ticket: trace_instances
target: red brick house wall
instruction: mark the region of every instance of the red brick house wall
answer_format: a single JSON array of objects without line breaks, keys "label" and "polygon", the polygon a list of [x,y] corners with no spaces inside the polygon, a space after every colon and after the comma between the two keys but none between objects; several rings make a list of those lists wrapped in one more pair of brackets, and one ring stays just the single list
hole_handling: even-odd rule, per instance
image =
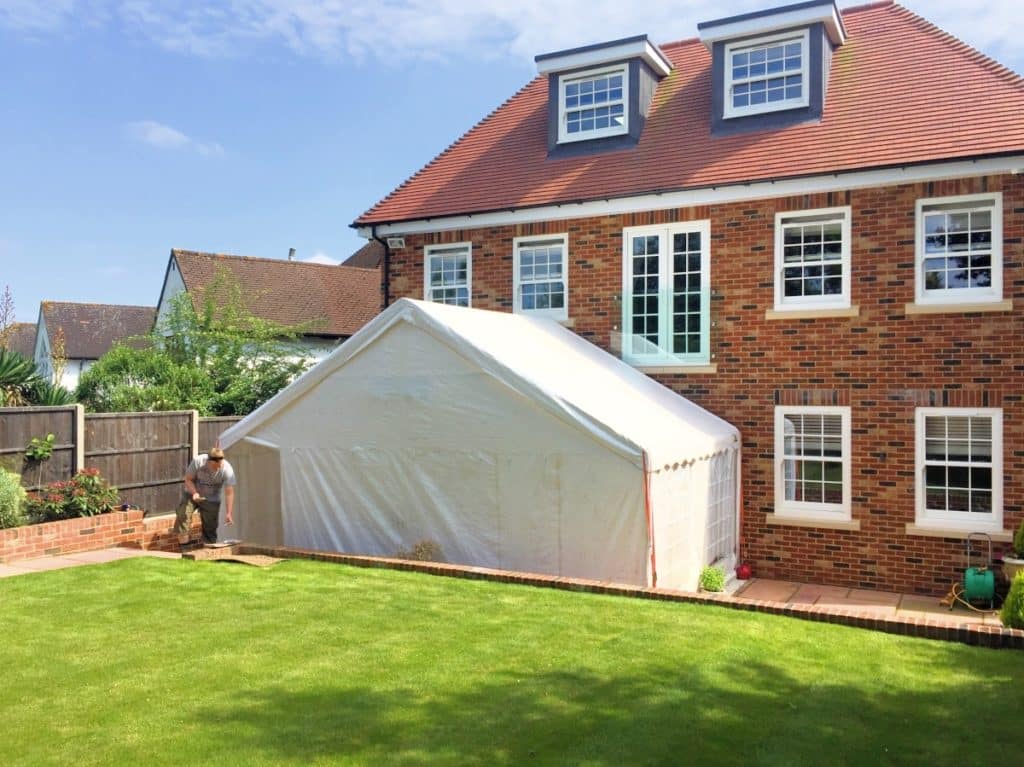
[{"label": "red brick house wall", "polygon": [[[1003,175],[629,214],[405,236],[406,247],[391,254],[389,277],[392,297],[423,298],[423,247],[435,243],[472,241],[472,306],[511,311],[513,290],[513,237],[569,232],[569,314],[574,331],[614,354],[621,317],[623,228],[708,218],[711,223],[711,347],[716,373],[656,373],[653,377],[739,427],[743,437],[741,556],[754,564],[756,573],[768,577],[934,593],[944,592],[964,567],[964,540],[908,534],[906,526],[915,522],[915,406],[1001,407],[1003,411],[1004,528],[1012,531],[1024,515],[1024,176]],[[1003,298],[1015,300],[1014,310],[988,313],[906,314],[903,307],[915,300],[915,203],[917,199],[998,191],[1003,192]],[[860,523],[860,531],[781,525],[769,522],[774,503],[774,407],[779,404],[848,405],[852,408],[852,519]],[[766,319],[766,311],[774,308],[774,229],[776,212],[843,206],[852,206],[851,301],[861,312],[854,318]]]}]

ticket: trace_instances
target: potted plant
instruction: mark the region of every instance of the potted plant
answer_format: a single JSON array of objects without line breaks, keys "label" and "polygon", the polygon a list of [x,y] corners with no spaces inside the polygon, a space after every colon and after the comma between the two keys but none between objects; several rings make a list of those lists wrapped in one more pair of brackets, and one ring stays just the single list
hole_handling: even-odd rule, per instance
[{"label": "potted plant", "polygon": [[1024,521],[1022,521],[1017,529],[1012,541],[1012,555],[1008,555],[1004,554],[1002,567],[1004,575],[1008,581],[1013,582],[1014,578],[1018,572],[1024,571]]}]

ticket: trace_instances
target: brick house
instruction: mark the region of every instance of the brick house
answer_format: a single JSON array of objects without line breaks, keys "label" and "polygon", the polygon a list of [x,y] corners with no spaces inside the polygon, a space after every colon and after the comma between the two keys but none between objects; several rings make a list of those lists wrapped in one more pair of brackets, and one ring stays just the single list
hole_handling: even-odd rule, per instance
[{"label": "brick house", "polygon": [[886,1],[839,11],[830,0],[814,1],[698,24],[699,38],[657,46],[644,35],[537,57],[538,76],[352,225],[384,248],[385,301],[405,296],[551,317],[740,428],[743,446],[740,555],[765,577],[940,594],[961,574],[967,533],[987,532],[1000,550],[1024,516],[1024,119],[1024,79],[900,6]]}]

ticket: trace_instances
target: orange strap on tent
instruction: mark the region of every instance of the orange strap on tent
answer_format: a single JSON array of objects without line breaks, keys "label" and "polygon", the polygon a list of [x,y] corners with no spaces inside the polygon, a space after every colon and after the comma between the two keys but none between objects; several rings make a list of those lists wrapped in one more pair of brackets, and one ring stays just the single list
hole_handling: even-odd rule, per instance
[{"label": "orange strap on tent", "polygon": [[648,466],[648,458],[645,450],[642,454],[643,468],[643,488],[645,512],[649,535],[650,559],[652,587],[657,587],[656,555],[655,550],[654,532],[652,513],[650,499],[650,485],[649,480],[650,474]]}]

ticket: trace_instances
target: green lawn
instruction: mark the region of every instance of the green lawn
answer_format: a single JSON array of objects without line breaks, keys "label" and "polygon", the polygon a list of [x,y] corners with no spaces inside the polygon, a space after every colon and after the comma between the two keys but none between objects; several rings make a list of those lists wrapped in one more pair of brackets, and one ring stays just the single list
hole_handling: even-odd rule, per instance
[{"label": "green lawn", "polygon": [[710,607],[633,600],[290,560],[265,570],[224,563],[136,559],[0,580],[0,761],[3,765],[180,764],[222,765],[309,764],[411,765],[654,764],[1019,764],[1024,706],[1024,652],[986,650]]}]

